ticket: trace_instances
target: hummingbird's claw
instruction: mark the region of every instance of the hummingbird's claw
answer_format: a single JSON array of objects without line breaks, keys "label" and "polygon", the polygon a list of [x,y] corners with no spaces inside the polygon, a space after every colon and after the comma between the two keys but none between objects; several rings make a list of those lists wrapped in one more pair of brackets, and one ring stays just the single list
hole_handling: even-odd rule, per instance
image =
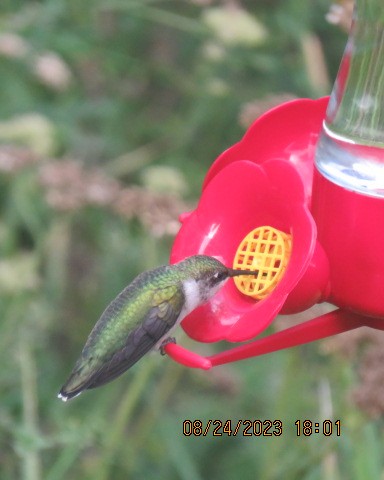
[{"label": "hummingbird's claw", "polygon": [[175,337],[167,337],[162,343],[159,349],[162,356],[166,355],[164,348],[167,344],[172,343],[176,344],[176,340]]}]

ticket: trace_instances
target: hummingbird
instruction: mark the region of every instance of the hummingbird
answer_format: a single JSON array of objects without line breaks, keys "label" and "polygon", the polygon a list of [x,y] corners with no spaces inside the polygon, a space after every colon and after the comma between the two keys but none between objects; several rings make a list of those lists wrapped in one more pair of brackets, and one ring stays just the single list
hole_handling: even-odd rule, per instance
[{"label": "hummingbird", "polygon": [[175,264],[162,266],[140,274],[109,304],[93,328],[77,361],[68,379],[57,396],[64,401],[79,395],[82,391],[103,385],[119,376],[151,350],[158,349],[163,353],[162,348],[171,341],[175,341],[170,335],[171,331],[192,311],[209,300],[225,283],[231,277],[242,275],[257,275],[257,271],[230,269],[214,257],[202,255],[195,255]]}]

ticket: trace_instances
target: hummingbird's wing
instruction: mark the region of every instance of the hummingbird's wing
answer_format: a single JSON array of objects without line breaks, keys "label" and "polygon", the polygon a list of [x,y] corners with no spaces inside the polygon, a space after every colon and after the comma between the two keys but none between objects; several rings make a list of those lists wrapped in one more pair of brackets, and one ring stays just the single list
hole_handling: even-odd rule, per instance
[{"label": "hummingbird's wing", "polygon": [[177,323],[184,301],[184,297],[177,288],[171,289],[168,286],[168,291],[171,295],[167,295],[166,300],[150,309],[144,321],[135,328],[128,336],[125,346],[114,353],[110,360],[100,369],[86,388],[91,389],[102,385],[116,378],[133,365],[143,356],[153,348],[172,328]]}]

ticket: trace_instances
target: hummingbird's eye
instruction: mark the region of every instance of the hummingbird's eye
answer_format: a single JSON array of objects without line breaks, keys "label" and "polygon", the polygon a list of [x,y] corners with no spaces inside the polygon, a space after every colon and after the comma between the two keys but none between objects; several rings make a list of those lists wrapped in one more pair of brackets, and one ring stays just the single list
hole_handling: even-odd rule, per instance
[{"label": "hummingbird's eye", "polygon": [[226,272],[216,272],[213,276],[213,278],[219,281],[221,281],[225,279],[227,277]]}]

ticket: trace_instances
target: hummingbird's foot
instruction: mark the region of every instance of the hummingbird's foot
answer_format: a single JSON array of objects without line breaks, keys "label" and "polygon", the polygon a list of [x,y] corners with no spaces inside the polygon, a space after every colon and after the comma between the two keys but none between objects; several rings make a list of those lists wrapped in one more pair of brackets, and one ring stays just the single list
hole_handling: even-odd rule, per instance
[{"label": "hummingbird's foot", "polygon": [[175,337],[167,337],[162,343],[159,349],[162,356],[166,355],[164,348],[167,344],[172,343],[176,344],[176,340]]}]

